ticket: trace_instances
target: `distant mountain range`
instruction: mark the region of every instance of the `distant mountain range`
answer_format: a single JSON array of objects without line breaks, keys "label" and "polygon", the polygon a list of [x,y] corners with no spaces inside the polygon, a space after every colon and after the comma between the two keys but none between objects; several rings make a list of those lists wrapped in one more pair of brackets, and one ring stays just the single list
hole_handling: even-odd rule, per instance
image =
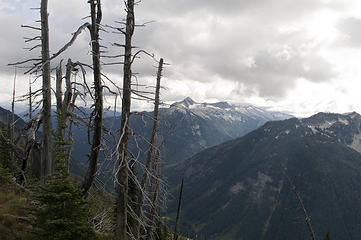
[{"label": "distant mountain range", "polygon": [[[231,139],[242,136],[269,121],[289,118],[293,116],[279,112],[273,112],[247,104],[239,105],[232,105],[225,102],[211,103],[197,103],[190,98],[187,98],[182,101],[174,103],[167,108],[161,108],[159,112],[159,134],[162,139],[166,139],[163,146],[163,155],[167,165],[171,165],[191,156],[199,151]],[[146,139],[149,139],[153,122],[151,116],[153,116],[153,112],[143,112],[132,115],[131,122],[132,135],[136,137],[137,142],[132,141],[130,145],[135,156],[141,148],[140,158],[143,158],[148,146]],[[89,151],[89,146],[87,143],[87,132],[85,128],[74,128],[74,138],[77,146],[72,157],[81,161],[86,160],[85,156]],[[104,125],[115,132],[120,128],[120,117],[104,118]]]},{"label": "distant mountain range", "polygon": [[[279,112],[273,112],[247,104],[239,105],[231,105],[226,102],[210,103],[197,103],[190,98],[187,98],[182,101],[174,103],[168,108],[162,108],[160,111],[160,135],[167,138],[164,144],[165,159],[168,164],[176,163],[204,149],[221,143],[228,140],[242,136],[264,124],[265,122],[270,121],[290,118],[293,116]],[[142,134],[149,138],[151,130],[151,121],[138,116],[133,119],[131,125],[135,133]]]},{"label": "distant mountain range", "polygon": [[[171,165],[191,156],[196,153],[206,148],[243,135],[255,129],[268,121],[290,118],[292,116],[284,113],[268,111],[264,109],[247,104],[237,105],[229,104],[225,102],[211,103],[197,103],[190,98],[187,98],[182,101],[174,103],[167,108],[161,108],[159,113],[160,131],[159,135],[166,140],[163,146],[163,156],[166,160],[166,165]],[[133,142],[130,143],[132,150],[136,155],[140,148],[141,151],[140,158],[143,158],[148,146],[147,141],[150,137],[152,125],[152,112],[140,112],[142,113],[133,114],[131,120],[131,127],[134,135],[137,139],[137,143]],[[87,155],[90,149],[88,142],[88,132],[86,127],[82,126],[73,126],[73,133],[74,139],[73,158],[71,170],[77,174],[81,174],[86,165],[88,160]],[[106,128],[112,130],[116,133],[120,126],[120,112],[114,113],[111,109],[106,109],[104,116],[104,124]],[[10,112],[1,108],[3,112],[0,112],[0,120],[6,122],[11,116]],[[80,115],[89,115],[91,110],[87,108],[80,108],[76,113]],[[56,114],[53,110],[53,121],[54,127],[56,122]],[[23,120],[19,120],[22,126],[26,125]],[[101,153],[101,161],[105,158]],[[108,142],[107,145],[116,144]],[[25,121],[27,120],[24,111]]]},{"label": "distant mountain range", "polygon": [[[279,240],[290,239],[299,240],[310,239],[301,210],[286,178],[284,172],[290,177],[302,197],[318,239],[322,239],[329,227],[332,239],[343,240],[360,240],[361,232],[360,222],[361,218],[361,116],[354,112],[347,114],[320,113],[305,119],[292,119],[269,122],[243,137],[207,149],[168,169],[168,177],[171,189],[180,183],[180,176],[185,176],[185,186],[181,219],[183,232],[197,239],[258,240]],[[172,217],[176,210],[177,201],[175,199],[169,206],[168,212]],[[174,196],[180,190],[175,189]]]}]

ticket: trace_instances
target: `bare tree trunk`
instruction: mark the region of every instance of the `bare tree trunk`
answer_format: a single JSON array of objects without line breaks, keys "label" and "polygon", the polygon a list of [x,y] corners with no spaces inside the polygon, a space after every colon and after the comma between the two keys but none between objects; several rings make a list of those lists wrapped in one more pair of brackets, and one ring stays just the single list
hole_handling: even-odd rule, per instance
[{"label": "bare tree trunk", "polygon": [[29,121],[33,120],[32,119],[32,90],[31,85],[31,81],[29,78]]},{"label": "bare tree trunk", "polygon": [[69,119],[72,108],[70,105],[72,102],[73,92],[72,94],[71,77],[71,73],[73,69],[73,64],[70,59],[68,59],[65,76],[66,90],[64,94],[64,98],[63,99],[62,84],[63,80],[62,67],[62,61],[56,71],[56,92],[57,114],[56,139],[56,153],[60,155],[59,159],[56,160],[61,162],[68,170],[67,150],[70,146],[65,141],[65,133]]},{"label": "bare tree trunk", "polygon": [[159,148],[155,150],[154,162],[152,168],[152,173],[150,187],[151,197],[150,212],[149,210],[148,222],[146,232],[147,234],[145,240],[149,240],[153,239],[154,233],[153,233],[155,226],[156,228],[154,220],[156,220],[156,217],[155,217],[157,209],[157,205],[158,197],[160,190],[161,167],[160,156],[160,150]]},{"label": "bare tree trunk", "polygon": [[182,179],[180,192],[178,206],[176,219],[175,226],[174,236],[174,240],[178,240],[179,224],[180,215],[181,209],[182,200],[183,190],[184,180],[184,176]]},{"label": "bare tree trunk", "polygon": [[[16,85],[17,69],[15,65],[15,73],[13,83],[13,88],[12,105],[12,114],[11,125],[10,139],[14,144],[15,129],[14,131],[15,125],[15,109],[14,111],[15,105],[15,101]],[[14,157],[12,153],[12,161]]]},{"label": "bare tree trunk", "polygon": [[316,240],[316,237],[312,227],[310,218],[305,208],[301,197],[296,189],[295,185],[294,185],[289,177],[286,173],[284,173],[288,181],[291,186],[291,187],[295,194],[298,201],[299,205],[303,212],[304,218],[312,240]]},{"label": "bare tree trunk", "polygon": [[48,0],[41,0],[41,6],[40,10],[41,16],[41,45],[42,49],[41,53],[42,57],[42,62],[43,96],[43,115],[42,148],[41,160],[42,170],[42,177],[49,175],[52,171],[53,166],[52,165],[52,148],[51,133],[52,129],[51,114],[51,78],[49,44],[49,36],[48,13],[47,11],[48,7]]},{"label": "bare tree trunk", "polygon": [[127,12],[125,39],[125,51],[123,73],[123,90],[122,103],[121,126],[121,137],[119,145],[119,170],[116,177],[118,181],[117,189],[116,208],[116,239],[125,240],[127,236],[127,214],[128,192],[128,145],[130,121],[131,93],[131,83],[132,73],[131,69],[132,59],[132,38],[134,31],[135,22],[134,9],[134,0],[128,0],[126,8]]},{"label": "bare tree trunk", "polygon": [[[162,74],[163,66],[163,58],[160,58],[157,74],[157,79],[155,97],[155,102],[153,116],[153,125],[152,130],[149,147],[147,152],[146,159],[145,167],[141,183],[141,188],[138,195],[139,202],[138,203],[135,212],[140,219],[142,214],[141,214],[144,203],[144,195],[146,191],[146,187],[148,179],[148,171],[150,171],[156,140],[156,136],[158,129],[158,118],[160,99],[159,101],[160,89],[160,83]],[[140,229],[140,225],[139,221],[135,221],[135,238],[139,240]]]},{"label": "bare tree trunk", "polygon": [[59,66],[56,70],[56,94],[55,92],[56,97],[57,115],[56,135],[58,141],[61,139],[63,139],[61,135],[63,135],[61,133],[62,131],[61,126],[63,123],[63,108],[62,104],[63,100],[62,99],[63,95],[62,88],[62,81],[63,77],[62,72],[62,62],[60,62]]},{"label": "bare tree trunk", "polygon": [[[12,113],[10,127],[10,139],[11,143],[16,145],[15,142],[15,103],[16,85],[17,71],[17,67],[15,66],[14,78],[13,83],[12,105]],[[22,185],[25,181],[25,177],[24,173],[26,166],[26,164],[24,167],[24,159],[26,158],[23,158],[21,170],[19,173],[19,181]],[[13,151],[11,151],[10,154],[10,156],[12,164],[14,164],[15,160],[15,155]]]},{"label": "bare tree trunk", "polygon": [[66,67],[65,81],[66,85],[66,90],[64,94],[64,98],[63,100],[62,84],[63,78],[61,65],[57,68],[56,75],[56,91],[57,113],[57,119],[56,136],[59,140],[63,140],[65,137],[65,132],[67,127],[67,123],[69,119],[71,108],[70,110],[70,106],[73,94],[72,95],[71,78],[71,73],[73,68],[73,64],[69,58]]},{"label": "bare tree trunk", "polygon": [[92,50],[93,72],[94,82],[95,98],[94,119],[94,129],[92,142],[91,151],[89,159],[89,166],[87,172],[81,185],[81,187],[83,190],[83,194],[86,195],[92,184],[96,175],[99,153],[101,145],[102,131],[103,107],[103,92],[101,78],[100,50],[99,37],[99,29],[102,17],[101,1],[90,0],[91,16],[91,20],[92,24],[88,27],[90,31],[91,36]]},{"label": "bare tree trunk", "polygon": [[[14,145],[15,135],[15,109],[14,111],[15,104],[15,99],[16,85],[17,69],[15,65],[14,79],[13,82],[13,88],[12,105],[12,113],[10,125],[10,140]],[[12,150],[10,153],[10,156],[12,164],[14,163],[15,159],[14,153]],[[24,181],[22,180],[23,176],[21,172],[20,175],[21,173],[20,182]]]}]

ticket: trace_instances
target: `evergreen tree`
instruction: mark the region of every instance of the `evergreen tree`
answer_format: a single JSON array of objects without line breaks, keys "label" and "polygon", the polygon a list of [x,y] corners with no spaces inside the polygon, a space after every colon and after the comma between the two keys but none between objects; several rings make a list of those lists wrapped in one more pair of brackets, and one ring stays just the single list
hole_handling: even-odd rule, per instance
[{"label": "evergreen tree", "polygon": [[95,233],[91,225],[87,220],[88,212],[88,207],[85,200],[82,197],[81,191],[75,185],[69,175],[65,167],[64,160],[64,153],[65,145],[60,142],[57,147],[56,166],[54,173],[47,178],[46,184],[37,186],[33,191],[33,199],[37,203],[33,210],[35,218],[34,225],[34,239],[41,240],[45,239],[60,240],[77,240],[88,239],[86,240],[96,239]]}]

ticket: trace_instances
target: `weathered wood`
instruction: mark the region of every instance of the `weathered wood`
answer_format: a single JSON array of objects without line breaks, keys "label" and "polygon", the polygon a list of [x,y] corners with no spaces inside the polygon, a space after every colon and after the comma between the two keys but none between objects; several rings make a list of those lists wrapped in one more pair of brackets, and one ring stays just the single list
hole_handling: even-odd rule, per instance
[{"label": "weathered wood", "polygon": [[174,236],[174,240],[178,240],[179,228],[179,224],[181,208],[182,200],[183,190],[184,180],[184,176],[182,179],[180,190],[180,192],[178,206],[176,220],[175,225]]},{"label": "weathered wood", "polygon": [[132,73],[131,69],[132,53],[132,38],[134,31],[135,20],[134,11],[134,0],[128,0],[126,4],[127,15],[126,20],[124,65],[123,68],[123,86],[122,103],[121,126],[122,131],[119,146],[119,157],[118,161],[119,165],[119,170],[116,177],[118,181],[117,189],[116,208],[116,239],[125,240],[127,237],[127,214],[128,192],[128,151],[129,129],[130,125],[129,123],[131,103],[131,83]]},{"label": "weathered wood", "polygon": [[148,216],[148,222],[146,230],[146,240],[150,240],[154,239],[154,232],[156,225],[155,226],[156,221],[157,207],[159,211],[157,204],[160,191],[161,171],[160,149],[158,147],[155,151],[154,158],[154,162],[152,168],[152,173],[150,186],[151,200],[150,208]]},{"label": "weathered wood", "polygon": [[[16,86],[17,68],[15,65],[15,69],[13,82],[13,86],[12,105],[12,110],[10,128],[10,140],[14,145],[15,143],[15,100]],[[10,156],[12,164],[15,162],[14,152],[10,151]],[[23,176],[25,175],[21,174],[20,175],[20,182],[22,182],[24,181]]]},{"label": "weathered wood", "polygon": [[[155,95],[155,99],[153,115],[153,123],[151,137],[149,143],[149,147],[147,151],[145,167],[141,183],[141,188],[138,192],[138,196],[139,202],[135,210],[136,215],[141,219],[142,208],[144,204],[144,195],[146,191],[147,182],[149,177],[148,171],[149,173],[151,168],[153,158],[156,140],[156,137],[158,129],[158,117],[160,101],[160,83],[162,74],[163,66],[163,59],[161,58],[159,62],[157,74],[157,78]],[[135,238],[138,239],[140,232],[140,224],[138,220],[135,224]]]},{"label": "weathered wood", "polygon": [[99,154],[100,149],[101,145],[102,131],[103,109],[103,90],[101,78],[100,50],[99,37],[99,28],[101,21],[102,17],[101,0],[89,0],[91,12],[91,25],[87,26],[90,31],[92,48],[92,54],[94,86],[95,97],[94,110],[94,129],[92,141],[91,150],[89,158],[89,166],[87,172],[81,185],[82,191],[85,196],[93,183],[96,174]]},{"label": "weathered wood", "polygon": [[31,85],[31,81],[29,78],[29,119],[31,122],[32,116],[32,110],[33,112],[32,107],[32,90]]},{"label": "weathered wood", "polygon": [[44,178],[52,172],[53,165],[52,154],[52,147],[51,134],[52,130],[51,107],[51,73],[50,64],[49,35],[48,12],[48,0],[41,0],[40,14],[41,16],[41,43],[42,51],[41,49],[42,63],[42,73],[43,109],[43,120],[42,143],[42,152],[41,156],[42,174],[42,178]]},{"label": "weathered wood", "polygon": [[[69,166],[69,162],[67,153],[69,148],[70,148],[69,144],[64,144],[65,138],[65,133],[68,126],[69,119],[74,108],[70,106],[73,96],[71,84],[71,74],[73,70],[74,65],[69,58],[66,66],[66,70],[65,77],[63,77],[62,66],[62,62],[60,62],[59,66],[56,70],[56,95],[57,115],[56,138],[57,142],[56,143],[56,152],[65,157],[62,160],[64,165],[68,170]],[[65,93],[63,94],[62,89],[63,79],[65,79],[66,87]]]}]

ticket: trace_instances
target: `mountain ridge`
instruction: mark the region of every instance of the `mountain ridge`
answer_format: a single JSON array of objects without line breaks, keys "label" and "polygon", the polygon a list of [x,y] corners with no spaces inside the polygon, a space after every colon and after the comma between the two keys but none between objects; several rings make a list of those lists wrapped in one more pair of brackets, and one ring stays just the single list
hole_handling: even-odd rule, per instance
[{"label": "mountain ridge", "polygon": [[[265,110],[259,110],[255,107],[256,110],[248,116],[246,111],[242,112],[236,110],[236,106],[224,109],[213,105],[225,105],[225,103],[197,103],[190,98],[187,98],[182,101],[176,102],[172,104],[167,108],[160,108],[159,113],[159,133],[162,138],[167,138],[164,144],[165,158],[168,164],[173,164],[183,159],[190,157],[197,152],[201,150],[231,139],[241,136],[258,127],[267,121],[277,119],[282,119],[290,117],[290,115],[277,112],[270,113]],[[141,136],[138,143],[130,142],[133,147],[133,151],[137,151],[135,145],[140,148],[142,152],[145,152],[148,146],[146,142],[141,140],[142,138],[149,139],[152,125],[152,118],[146,116],[152,116],[154,112],[141,112],[133,115],[130,123],[134,136]],[[112,126],[113,131],[120,128],[118,118],[105,118],[104,123],[107,127]],[[86,142],[85,138],[87,135],[85,129],[80,130],[75,127],[74,138],[79,140],[79,142]],[[86,154],[87,150],[73,156],[79,159]]]},{"label": "mountain ridge", "polygon": [[[173,174],[168,176],[171,187],[178,191],[175,187],[179,182],[179,176],[185,176],[182,220],[184,233],[190,233],[190,237],[202,236],[198,239],[234,239],[261,240],[306,239],[309,235],[296,199],[284,176],[284,171],[289,175],[303,199],[305,206],[312,218],[312,224],[320,238],[330,226],[332,239],[345,240],[356,240],[361,234],[357,221],[361,216],[361,208],[357,205],[361,197],[361,154],[352,147],[354,137],[360,134],[360,115],[356,113],[346,114],[319,113],[306,119],[291,118],[287,120],[270,122],[240,138],[228,141],[200,152],[170,169]],[[169,205],[168,213],[173,214],[176,209],[176,200]]]}]

